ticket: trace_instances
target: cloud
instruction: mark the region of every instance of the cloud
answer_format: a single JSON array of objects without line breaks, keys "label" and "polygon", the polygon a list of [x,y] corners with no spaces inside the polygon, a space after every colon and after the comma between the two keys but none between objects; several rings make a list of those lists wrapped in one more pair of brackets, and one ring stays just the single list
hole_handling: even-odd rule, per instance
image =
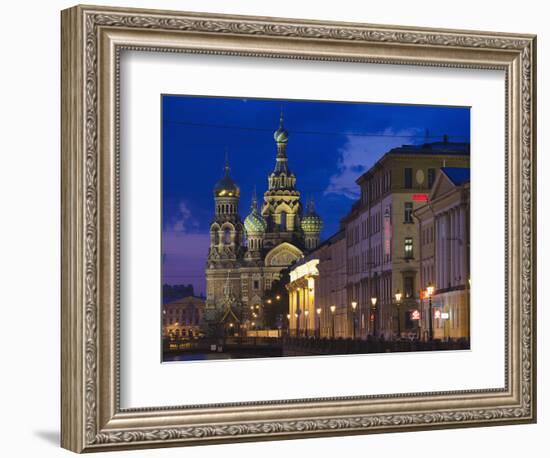
[{"label": "cloud", "polygon": [[324,192],[325,195],[330,194],[342,195],[351,199],[357,199],[360,193],[359,188],[355,182],[358,177],[367,170],[388,151],[393,148],[406,144],[416,143],[421,130],[415,129],[408,129],[395,131],[389,127],[383,131],[379,132],[380,136],[360,137],[362,136],[348,136],[346,142],[339,150],[339,158],[337,164],[337,172],[330,177],[328,185]]},{"label": "cloud", "polygon": [[187,233],[192,228],[196,228],[199,226],[199,222],[193,217],[191,212],[186,202],[185,201],[181,201],[178,208],[178,211],[172,223],[168,223],[167,232],[183,233]]},{"label": "cloud", "polygon": [[186,201],[181,200],[175,213],[168,223],[164,225],[162,236],[162,250],[163,282],[171,284],[193,284],[195,294],[205,293],[205,274],[204,270],[210,242],[210,236],[209,232],[202,233],[198,231],[200,225],[198,219],[194,217]]}]

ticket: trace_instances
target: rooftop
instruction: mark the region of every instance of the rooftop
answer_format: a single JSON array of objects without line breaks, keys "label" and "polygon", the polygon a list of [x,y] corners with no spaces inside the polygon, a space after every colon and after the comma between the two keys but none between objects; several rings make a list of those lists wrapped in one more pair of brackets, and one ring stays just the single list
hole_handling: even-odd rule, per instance
[{"label": "rooftop", "polygon": [[428,155],[470,155],[470,144],[463,142],[450,142],[444,137],[443,141],[428,143],[417,145],[404,145],[392,149],[386,154],[405,154]]},{"label": "rooftop", "polygon": [[470,168],[452,167],[444,167],[440,169],[450,180],[455,186],[460,186],[465,183],[470,182]]},{"label": "rooftop", "polygon": [[172,300],[167,302],[162,305],[165,307],[170,306],[174,306],[178,305],[178,306],[194,304],[201,306],[205,305],[205,298],[194,296],[188,296],[176,300]]}]

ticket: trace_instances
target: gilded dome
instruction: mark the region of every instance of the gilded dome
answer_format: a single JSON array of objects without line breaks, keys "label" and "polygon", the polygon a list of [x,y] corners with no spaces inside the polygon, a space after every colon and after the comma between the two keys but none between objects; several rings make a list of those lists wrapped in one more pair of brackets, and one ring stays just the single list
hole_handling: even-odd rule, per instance
[{"label": "gilded dome", "polygon": [[226,159],[225,172],[224,177],[217,182],[213,190],[216,197],[239,197],[240,191],[239,187],[237,185],[229,175],[229,166]]},{"label": "gilded dome", "polygon": [[227,175],[222,178],[222,179],[218,181],[214,188],[214,192],[215,196],[219,196],[238,197],[240,192],[239,188],[233,180]]}]

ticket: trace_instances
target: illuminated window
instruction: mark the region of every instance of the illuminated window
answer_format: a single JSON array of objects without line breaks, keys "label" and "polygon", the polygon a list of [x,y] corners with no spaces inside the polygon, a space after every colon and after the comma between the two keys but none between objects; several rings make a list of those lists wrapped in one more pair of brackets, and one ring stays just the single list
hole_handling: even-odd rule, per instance
[{"label": "illuminated window", "polygon": [[407,237],[405,238],[404,251],[404,255],[405,259],[412,259],[413,257],[413,242],[412,237]]}]

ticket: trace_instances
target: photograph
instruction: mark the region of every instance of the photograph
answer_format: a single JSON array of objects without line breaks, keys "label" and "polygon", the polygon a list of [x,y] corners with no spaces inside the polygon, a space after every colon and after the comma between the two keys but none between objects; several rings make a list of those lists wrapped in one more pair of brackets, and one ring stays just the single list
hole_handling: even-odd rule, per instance
[{"label": "photograph", "polygon": [[470,107],[202,96],[164,93],[161,97],[162,161],[162,219],[161,334],[163,363],[231,359],[456,350],[470,349]]}]

